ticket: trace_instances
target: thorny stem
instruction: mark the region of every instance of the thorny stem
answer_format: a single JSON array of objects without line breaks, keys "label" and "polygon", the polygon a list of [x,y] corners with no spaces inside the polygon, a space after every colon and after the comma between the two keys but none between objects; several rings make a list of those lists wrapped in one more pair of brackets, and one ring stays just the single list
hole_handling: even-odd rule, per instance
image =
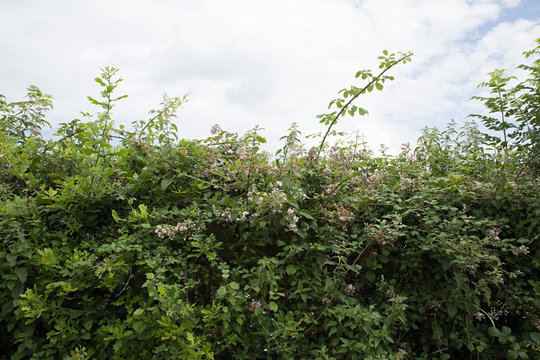
[{"label": "thorny stem", "polygon": [[[249,193],[251,178],[251,174],[253,162],[253,157],[254,155],[253,150],[255,146],[256,136],[256,129],[253,135],[252,146],[250,150],[250,158],[248,170],[246,186],[246,208],[249,208]],[[248,225],[250,224],[248,221]]]},{"label": "thorny stem", "polygon": [[327,129],[327,130],[321,142],[315,161],[318,160],[324,146],[326,139],[329,134],[331,129],[335,124],[340,116],[345,113],[345,112],[352,103],[355,100],[368,89],[368,88],[381,79],[381,78],[386,72],[399,63],[409,58],[410,58],[411,54],[405,54],[397,60],[393,61],[390,65],[385,66],[385,69],[382,71],[375,77],[354,96],[345,104],[331,122]]},{"label": "thorny stem", "polygon": [[[506,127],[506,123],[504,111],[503,107],[501,104],[500,108],[502,124],[503,124],[503,130],[504,144],[505,150],[507,147],[507,140]],[[500,87],[498,87],[498,91],[499,99],[502,101],[503,100],[501,92]]]}]

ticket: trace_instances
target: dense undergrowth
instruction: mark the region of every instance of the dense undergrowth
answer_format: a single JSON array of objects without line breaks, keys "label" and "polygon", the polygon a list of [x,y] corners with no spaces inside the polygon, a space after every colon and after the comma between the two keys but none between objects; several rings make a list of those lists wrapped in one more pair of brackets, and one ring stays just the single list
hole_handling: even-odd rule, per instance
[{"label": "dense undergrowth", "polygon": [[[459,128],[452,122],[445,131],[426,128],[415,149],[405,147],[399,156],[374,156],[355,140],[325,145],[333,125],[346,113],[366,113],[352,102],[364,92],[382,88],[387,69],[411,57],[384,54],[379,75],[366,71],[357,73],[367,85],[343,90],[331,104],[337,110],[319,117],[328,130],[318,147],[306,150],[294,125],[276,157],[260,150],[264,139],[257,128],[242,136],[214,126],[211,137],[204,140],[178,139],[172,117],[186,99],[164,97],[161,109],[152,112],[152,119],[134,124],[133,130],[114,126],[110,112],[116,99],[113,94],[120,81],[114,68],[105,68],[97,81],[102,87],[102,99],[91,101],[102,108],[101,113],[61,125],[54,140],[41,138],[46,111],[52,107],[51,98],[32,86],[25,101],[10,104],[1,96],[0,161],[0,277],[0,358],[11,359],[359,359],[522,359],[538,357],[540,349],[540,192],[538,151],[540,62],[524,68],[530,79],[511,88],[503,72],[494,72],[486,85],[494,97],[482,97],[489,115],[476,115],[493,132],[485,136],[471,121]],[[540,47],[526,54],[530,57],[538,56]]]}]

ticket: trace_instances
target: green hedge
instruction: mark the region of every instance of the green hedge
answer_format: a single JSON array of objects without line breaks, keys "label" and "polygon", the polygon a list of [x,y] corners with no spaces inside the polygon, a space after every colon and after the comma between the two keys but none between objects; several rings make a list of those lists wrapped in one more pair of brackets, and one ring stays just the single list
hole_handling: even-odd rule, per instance
[{"label": "green hedge", "polygon": [[[293,126],[276,157],[259,149],[264,141],[257,128],[242,136],[214,127],[210,138],[199,141],[178,140],[172,118],[186,98],[164,98],[161,108],[131,130],[115,127],[110,116],[117,84],[116,69],[106,68],[97,80],[103,87],[103,100],[90,99],[104,110],[90,118],[60,125],[55,140],[44,140],[39,136],[51,98],[32,87],[27,101],[9,104],[1,96],[2,126],[0,133],[0,265],[0,346],[3,359],[375,359],[534,358],[540,352],[540,181],[529,161],[531,148],[484,150],[490,144],[471,122],[458,130],[453,123],[445,132],[426,128],[415,149],[404,148],[399,156],[374,156],[355,139],[330,147],[325,145],[308,150],[303,147],[298,130]],[[370,89],[353,87],[341,103],[349,112],[347,101]],[[342,112],[338,111],[321,116],[329,131]],[[385,70],[395,64],[390,56],[381,74],[363,79],[379,85]]]}]

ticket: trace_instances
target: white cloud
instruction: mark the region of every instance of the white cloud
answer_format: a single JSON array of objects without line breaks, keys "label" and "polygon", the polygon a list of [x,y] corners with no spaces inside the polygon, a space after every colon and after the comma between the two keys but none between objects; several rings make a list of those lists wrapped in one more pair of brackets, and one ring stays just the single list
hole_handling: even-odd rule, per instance
[{"label": "white cloud", "polygon": [[158,106],[162,91],[177,97],[189,92],[191,100],[179,114],[179,127],[185,137],[205,137],[211,125],[218,122],[225,129],[242,132],[258,124],[265,128],[272,150],[294,120],[306,134],[323,131],[314,115],[327,111],[326,106],[341,88],[357,82],[353,74],[361,68],[377,68],[376,58],[382,49],[415,51],[413,62],[396,69],[396,81],[387,85],[384,92],[359,98],[359,104],[371,111],[368,117],[342,120],[340,129],[364,131],[371,144],[385,143],[396,152],[402,142],[414,141],[421,127],[443,124],[452,118],[463,119],[475,105],[468,100],[476,85],[495,67],[513,67],[522,61],[521,52],[531,47],[535,34],[540,34],[540,21],[519,21],[496,23],[504,9],[520,6],[517,0],[362,0],[277,0],[272,2],[259,0],[119,1],[112,2],[103,0],[88,2],[27,0],[0,3],[0,13],[9,14],[0,25],[0,39],[3,45],[1,92],[14,100],[21,97],[27,84],[35,84],[56,96],[56,107],[51,120],[56,123],[77,117],[79,110],[89,111],[93,108],[85,102],[86,96],[97,94],[98,89],[90,80],[98,74],[98,66],[113,65],[119,67],[125,80],[119,91],[130,97],[115,109],[118,121],[127,122],[146,117],[147,111]]},{"label": "white cloud", "polygon": [[521,2],[521,0],[502,0],[502,3],[505,7],[512,8],[519,6]]}]

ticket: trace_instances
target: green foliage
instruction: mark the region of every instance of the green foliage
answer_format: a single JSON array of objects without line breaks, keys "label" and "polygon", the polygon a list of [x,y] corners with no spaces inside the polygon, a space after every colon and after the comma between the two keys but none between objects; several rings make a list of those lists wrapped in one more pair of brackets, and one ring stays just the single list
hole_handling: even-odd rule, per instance
[{"label": "green foliage", "polygon": [[[538,178],[523,161],[501,169],[499,158],[483,148],[488,146],[473,122],[458,128],[454,122],[444,131],[426,128],[415,149],[405,147],[397,157],[373,157],[359,141],[305,150],[296,125],[292,126],[275,158],[260,149],[265,140],[257,127],[241,136],[213,126],[211,137],[198,141],[178,139],[172,118],[186,99],[166,97],[147,122],[137,122],[133,131],[114,127],[111,112],[119,79],[115,68],[106,68],[96,81],[102,88],[102,100],[89,99],[101,109],[97,115],[83,114],[87,121],[75,120],[58,128],[56,140],[43,140],[29,134],[44,124],[42,114],[47,107],[34,98],[27,106],[35,110],[19,113],[16,106],[2,102],[0,177],[0,306],[0,357],[8,359],[172,359],[369,359],[534,358],[540,350],[540,248],[540,211]],[[381,75],[359,73],[376,88],[383,82],[385,71],[401,60],[385,54]],[[345,90],[337,109],[348,108],[356,97],[369,88]],[[341,113],[337,112],[324,120],[329,130]]]},{"label": "green foliage", "polygon": [[24,142],[30,137],[36,138],[40,136],[43,125],[49,126],[49,124],[45,119],[45,113],[53,108],[52,101],[52,96],[43,93],[35,86],[30,86],[27,91],[26,100],[24,101],[8,103],[3,95],[0,95],[0,112],[2,115],[0,119],[0,131]]},{"label": "green foliage", "polygon": [[[493,145],[498,152],[502,154],[503,162],[524,162],[528,165],[528,169],[538,174],[540,170],[540,39],[537,39],[537,47],[530,51],[524,52],[525,58],[537,57],[530,65],[524,64],[518,66],[519,69],[529,73],[527,79],[509,88],[511,82],[517,78],[513,76],[505,76],[505,70],[496,70],[490,73],[490,80],[482,83],[478,86],[490,88],[491,97],[479,96],[472,97],[485,105],[490,115],[481,115],[475,114],[470,116],[479,118],[488,129],[497,133],[493,134],[485,134],[488,142]],[[490,114],[498,114],[497,118]],[[496,134],[502,132],[502,137]]]}]

